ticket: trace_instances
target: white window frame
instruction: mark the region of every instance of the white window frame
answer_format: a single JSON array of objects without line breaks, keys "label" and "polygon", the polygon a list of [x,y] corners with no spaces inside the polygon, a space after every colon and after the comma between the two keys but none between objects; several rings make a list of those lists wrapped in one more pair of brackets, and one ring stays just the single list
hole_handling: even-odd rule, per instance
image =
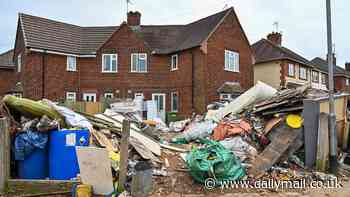
[{"label": "white window frame", "polygon": [[[227,93],[220,93],[220,100],[228,100],[232,99],[231,94]],[[226,97],[228,98],[223,98]]]},{"label": "white window frame", "polygon": [[349,86],[350,84],[350,79],[346,78],[345,80],[346,84],[346,86]]},{"label": "white window frame", "polygon": [[[178,112],[179,108],[179,93],[177,92],[171,92],[171,111],[174,112]],[[177,109],[174,109],[173,101],[175,93],[177,96]]]},{"label": "white window frame", "polygon": [[[111,92],[108,92],[104,93],[104,98],[110,99],[113,99],[114,98],[114,94]],[[109,95],[109,98],[108,97]]]},{"label": "white window frame", "polygon": [[288,76],[291,77],[295,77],[295,73],[296,75],[295,70],[295,64],[289,63],[288,66]]},{"label": "white window frame", "polygon": [[[229,50],[225,50],[224,59],[225,59],[225,63],[224,70],[226,71],[235,72],[239,72],[239,63],[240,59],[239,57],[239,53],[234,51]],[[233,59],[233,63],[232,61]]]},{"label": "white window frame", "polygon": [[[327,75],[323,73],[321,73],[321,84],[326,85],[327,83]],[[323,78],[324,76],[324,80],[323,82]]]},{"label": "white window frame", "polygon": [[[77,71],[77,60],[75,56],[67,56],[67,71],[69,71],[73,72]],[[71,64],[70,59],[74,60],[74,64],[72,66],[74,67],[71,67],[70,62]]]},{"label": "white window frame", "polygon": [[85,97],[89,96],[93,96],[94,98],[94,100],[92,101],[88,101],[91,102],[96,102],[97,100],[97,94],[95,93],[83,93],[83,101],[87,102],[85,98]]},{"label": "white window frame", "polygon": [[[311,81],[314,83],[319,83],[320,81],[320,72],[316,71],[312,71],[311,77],[312,77]],[[316,75],[314,75],[316,72],[317,76],[317,80],[314,80],[314,77],[316,77]]]},{"label": "white window frame", "polygon": [[[130,69],[132,73],[147,73],[148,71],[147,53],[131,53],[131,62]],[[140,69],[139,65],[136,65],[134,69],[133,67],[134,63],[133,56],[136,55],[138,60],[142,59],[145,60],[145,70],[143,71],[138,70]],[[144,58],[139,57],[141,56],[144,56]]]},{"label": "white window frame", "polygon": [[[171,56],[171,71],[179,70],[178,69],[178,54],[175,54]],[[175,57],[175,62],[174,60]]]},{"label": "white window frame", "polygon": [[21,98],[23,97],[22,93],[13,93],[12,95],[16,97]]},{"label": "white window frame", "polygon": [[[76,92],[66,92],[66,99],[67,101],[71,101],[75,102],[77,97],[77,96]],[[71,96],[71,100],[70,98]]]},{"label": "white window frame", "polygon": [[21,72],[22,68],[22,54],[19,54],[17,57],[17,72]]},{"label": "white window frame", "polygon": [[[302,80],[308,80],[307,72],[307,68],[302,66],[300,66],[299,69],[299,78]],[[304,72],[305,76],[303,79],[302,75],[302,72],[304,69],[305,73]]]},{"label": "white window frame", "polygon": [[140,92],[138,92],[134,94],[134,98],[140,97],[144,98],[144,94]]},{"label": "white window frame", "polygon": [[[102,73],[117,73],[118,71],[118,55],[117,53],[115,54],[102,54]],[[115,56],[116,62],[116,69],[114,72],[112,69],[112,57],[110,63],[109,67],[110,65],[110,70],[105,70],[104,65],[104,61],[105,57],[104,59],[105,56]]]}]

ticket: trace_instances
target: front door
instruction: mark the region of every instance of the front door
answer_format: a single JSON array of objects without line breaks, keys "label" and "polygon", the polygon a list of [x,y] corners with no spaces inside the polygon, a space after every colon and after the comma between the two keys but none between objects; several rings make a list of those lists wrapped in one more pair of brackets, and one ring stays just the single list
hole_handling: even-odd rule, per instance
[{"label": "front door", "polygon": [[83,100],[87,102],[96,102],[96,93],[84,93],[83,96]]},{"label": "front door", "polygon": [[157,116],[161,118],[164,122],[165,120],[165,110],[166,102],[165,104],[166,100],[165,99],[166,95],[164,94],[156,93],[158,94],[152,94],[152,99],[156,106],[157,112]]}]

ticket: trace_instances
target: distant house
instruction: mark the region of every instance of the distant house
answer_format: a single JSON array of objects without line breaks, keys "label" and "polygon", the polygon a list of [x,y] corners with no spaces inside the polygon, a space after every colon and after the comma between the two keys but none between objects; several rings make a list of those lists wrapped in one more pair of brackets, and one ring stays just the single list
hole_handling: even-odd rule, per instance
[{"label": "distant house", "polygon": [[[141,25],[141,12],[129,12],[127,22],[123,22],[120,26],[102,27],[83,27],[20,13],[19,16],[14,54],[19,80],[23,87],[23,96],[34,99],[48,98],[55,101],[64,99],[73,100],[97,101],[102,97],[133,98],[137,96],[142,96],[147,100],[154,100],[157,104],[157,111],[164,116],[165,111],[172,111],[177,112],[181,115],[189,115],[193,112],[201,113],[206,110],[206,105],[222,97],[233,96],[237,95],[237,90],[244,91],[253,85],[253,57],[249,42],[233,8],[228,9],[186,25]],[[226,81],[239,87],[231,88],[233,92],[226,92],[229,88],[222,88]]]},{"label": "distant house", "polygon": [[16,87],[17,79],[16,65],[13,62],[13,49],[8,51],[1,54],[0,55],[0,96],[9,93],[20,93]]},{"label": "distant house", "polygon": [[[308,60],[295,52],[283,46],[282,45],[282,33],[273,32],[268,35],[266,39],[262,39],[252,45],[256,58],[256,62],[254,66],[254,78],[255,84],[258,80],[264,82],[276,88],[292,88],[300,86],[311,82],[311,72],[313,67]],[[317,88],[323,89],[321,86]]]},{"label": "distant house", "polygon": [[[350,93],[350,64],[346,62],[345,69],[339,66],[337,66],[336,59],[334,56],[335,63],[335,65],[333,68],[334,76],[334,87],[336,91],[341,92],[345,92],[343,91]],[[310,63],[314,66],[313,77],[313,81],[321,83],[325,85],[328,84],[328,63],[326,60],[319,57],[315,57]]]}]

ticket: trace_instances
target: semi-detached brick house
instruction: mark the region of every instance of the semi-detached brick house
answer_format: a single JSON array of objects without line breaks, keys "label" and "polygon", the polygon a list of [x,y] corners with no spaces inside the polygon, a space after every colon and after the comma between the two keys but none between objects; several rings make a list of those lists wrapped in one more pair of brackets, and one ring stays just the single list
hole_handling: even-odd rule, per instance
[{"label": "semi-detached brick house", "polygon": [[19,58],[21,62],[19,80],[23,87],[23,96],[35,99],[47,98],[52,100],[71,99],[79,100],[98,101],[101,96],[109,97],[132,98],[138,95],[143,95],[146,100],[152,99],[157,101],[159,111],[178,111],[180,115],[189,115],[193,112],[202,113],[210,102],[219,99],[220,95],[218,91],[226,82],[233,82],[243,90],[247,89],[253,85],[253,69],[252,65],[254,60],[248,40],[237,17],[233,7],[186,25],[140,25],[141,14],[137,12],[128,12],[128,22],[123,22],[120,26],[106,27],[83,27],[19,13],[18,26],[14,54],[14,59],[17,65]]},{"label": "semi-detached brick house", "polygon": [[0,55],[0,97],[5,94],[10,93],[18,93],[16,92],[16,88],[17,76],[16,67],[13,62],[13,50],[10,50],[1,54]]}]

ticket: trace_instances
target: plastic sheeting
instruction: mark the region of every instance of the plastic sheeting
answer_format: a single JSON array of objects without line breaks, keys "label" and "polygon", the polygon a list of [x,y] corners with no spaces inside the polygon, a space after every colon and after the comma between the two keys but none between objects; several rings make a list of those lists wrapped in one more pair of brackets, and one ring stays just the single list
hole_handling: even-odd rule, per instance
[{"label": "plastic sheeting", "polygon": [[59,106],[52,102],[48,100],[44,100],[48,105],[60,113],[65,119],[65,121],[69,126],[82,128],[86,128],[92,131],[93,127],[91,123],[83,116],[75,112],[68,108],[61,106]]},{"label": "plastic sheeting", "polygon": [[186,139],[187,142],[189,142],[193,140],[196,140],[200,138],[204,138],[209,137],[212,133],[213,129],[217,126],[217,124],[210,120],[205,120],[207,121],[199,122],[194,122],[190,125],[188,127],[186,131],[184,132],[182,137]]},{"label": "plastic sheeting", "polygon": [[244,161],[247,157],[252,158],[254,158],[258,153],[256,149],[245,141],[239,136],[232,138],[228,138],[219,142],[227,149],[233,151],[234,154],[242,161]]},{"label": "plastic sheeting", "polygon": [[39,132],[35,132],[31,130],[26,130],[28,131],[20,133],[16,136],[15,141],[13,149],[14,147],[14,152],[15,160],[23,160],[37,149],[43,149],[46,147],[48,140],[48,134]]}]

